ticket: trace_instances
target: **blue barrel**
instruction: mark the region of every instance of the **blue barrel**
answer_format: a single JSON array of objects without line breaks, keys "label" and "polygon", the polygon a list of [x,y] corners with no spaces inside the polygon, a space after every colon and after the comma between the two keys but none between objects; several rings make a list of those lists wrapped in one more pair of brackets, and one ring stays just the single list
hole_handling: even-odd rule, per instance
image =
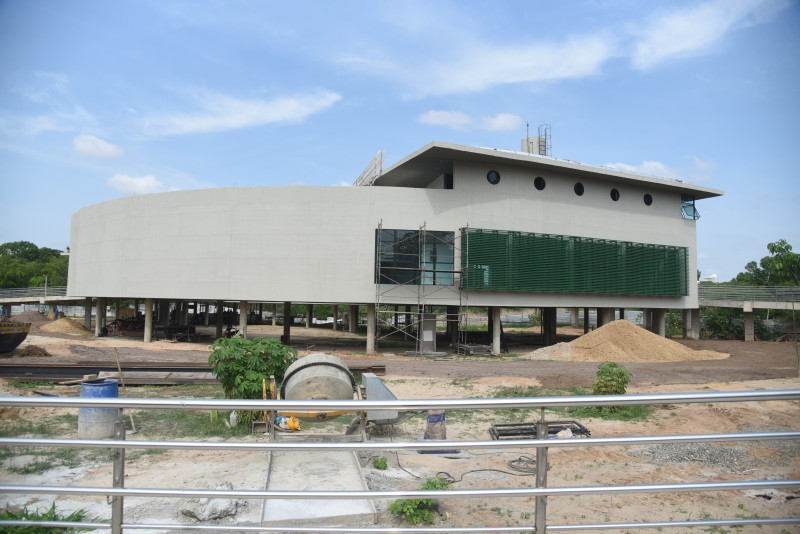
[{"label": "blue barrel", "polygon": [[[80,408],[78,419],[78,439],[101,439],[114,437],[116,424],[122,415],[119,408]],[[80,397],[93,398],[118,398],[118,381],[114,379],[104,379],[97,381],[81,383]]]}]

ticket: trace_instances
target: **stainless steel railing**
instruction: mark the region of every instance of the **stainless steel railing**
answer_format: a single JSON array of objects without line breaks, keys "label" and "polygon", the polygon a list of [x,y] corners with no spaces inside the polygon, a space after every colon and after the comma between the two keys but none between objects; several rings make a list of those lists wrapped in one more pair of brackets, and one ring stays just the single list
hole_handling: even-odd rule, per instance
[{"label": "stainless steel railing", "polygon": [[12,288],[0,289],[0,298],[30,298],[39,297],[62,296],[67,296],[67,286],[48,286],[46,287]]},{"label": "stainless steel railing", "polygon": [[800,302],[800,287],[790,286],[742,286],[722,284],[698,284],[698,300],[760,301],[758,302]]},{"label": "stainless steel railing", "polygon": [[[74,447],[115,449],[113,487],[86,487],[39,485],[0,485],[1,494],[49,494],[112,497],[111,523],[89,522],[0,521],[0,526],[36,525],[54,527],[110,528],[113,534],[136,529],[256,532],[354,532],[397,533],[514,532],[611,529],[616,530],[649,528],[800,524],[797,517],[588,524],[546,524],[547,497],[580,495],[747,490],[771,488],[800,489],[800,480],[704,481],[660,484],[547,487],[546,469],[537,474],[537,487],[435,491],[416,490],[360,491],[207,490],[203,489],[124,488],[125,450],[130,449],[185,449],[273,451],[278,450],[346,450],[350,451],[537,448],[537,465],[546,465],[549,448],[636,445],[689,442],[800,440],[800,431],[614,437],[547,440],[547,421],[539,420],[537,439],[481,441],[377,442],[221,442],[126,440],[123,425],[119,422],[114,440],[92,440],[45,438],[0,438],[0,447]],[[410,528],[250,526],[135,524],[123,523],[123,500],[125,496],[161,498],[360,499],[432,498],[447,499],[535,497],[534,525],[514,527],[438,527]],[[698,393],[520,398],[504,399],[430,399],[369,401],[259,401],[241,400],[0,397],[0,406],[95,408],[128,408],[151,409],[299,411],[303,410],[338,411],[449,409],[500,409],[517,408],[540,409],[543,417],[545,408],[577,406],[642,405],[800,400],[800,390],[705,392]]]}]

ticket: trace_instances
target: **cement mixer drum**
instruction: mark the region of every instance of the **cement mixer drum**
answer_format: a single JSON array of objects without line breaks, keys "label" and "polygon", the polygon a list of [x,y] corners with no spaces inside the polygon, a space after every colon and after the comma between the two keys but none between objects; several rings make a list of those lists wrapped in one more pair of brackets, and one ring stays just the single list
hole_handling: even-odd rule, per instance
[{"label": "cement mixer drum", "polygon": [[[314,353],[301,358],[288,367],[280,389],[281,398],[289,400],[352,400],[356,385],[355,380],[345,363],[337,357],[322,353]],[[321,420],[318,416],[310,420]]]}]

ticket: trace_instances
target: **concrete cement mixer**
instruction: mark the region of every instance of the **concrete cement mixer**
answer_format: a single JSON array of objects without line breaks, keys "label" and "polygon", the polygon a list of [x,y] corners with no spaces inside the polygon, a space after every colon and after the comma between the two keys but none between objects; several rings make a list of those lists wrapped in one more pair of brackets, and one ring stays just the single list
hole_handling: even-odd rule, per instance
[{"label": "concrete cement mixer", "polygon": [[[337,357],[322,353],[314,353],[301,358],[290,365],[285,374],[280,389],[280,399],[293,400],[352,400],[358,393],[355,379],[345,363]],[[335,418],[348,412],[324,412],[300,412],[291,414],[302,420],[309,421],[323,421]]]}]

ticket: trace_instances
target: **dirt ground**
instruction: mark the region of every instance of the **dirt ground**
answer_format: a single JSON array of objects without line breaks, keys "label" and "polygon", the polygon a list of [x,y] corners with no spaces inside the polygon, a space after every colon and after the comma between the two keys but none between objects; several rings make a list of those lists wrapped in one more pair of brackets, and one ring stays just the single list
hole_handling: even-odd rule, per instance
[{"label": "dirt ground", "polygon": [[[292,328],[293,344],[302,354],[323,350],[346,360],[371,361],[387,366],[384,382],[398,398],[457,398],[494,396],[501,387],[534,385],[549,388],[590,387],[598,362],[525,361],[518,356],[537,346],[529,340],[511,346],[515,352],[501,357],[455,357],[439,361],[405,357],[403,342],[384,343],[378,356],[365,356],[362,336],[319,329]],[[550,448],[548,486],[634,484],[720,480],[800,479],[800,444],[796,441],[638,447]],[[625,364],[634,376],[628,393],[800,389],[795,345],[788,343],[678,340],[687,347],[729,353],[728,359],[680,362],[634,362]],[[612,495],[550,498],[548,505],[548,524],[762,517],[800,517],[800,491],[748,491]],[[500,449],[464,451],[451,456],[407,453],[361,453],[360,458],[370,489],[418,488],[427,477],[446,472],[457,489],[535,487],[535,478],[512,469],[517,459],[535,456],[535,450]],[[658,406],[644,421],[626,422],[590,418],[580,419],[594,437],[733,432],[763,430],[797,430],[800,425],[800,401],[784,402],[699,404]],[[264,453],[210,453],[173,451],[161,454],[130,454],[126,466],[126,487],[211,488],[228,481],[237,489],[264,489],[266,458]],[[207,344],[158,342],[145,345],[133,337],[95,338],[43,332],[35,326],[26,343],[44,347],[51,356],[22,358],[12,355],[8,361],[110,360],[116,346],[123,361],[208,361]],[[533,498],[478,499],[441,499],[437,526],[532,526],[534,505]],[[111,462],[99,460],[72,468],[60,467],[38,475],[18,475],[8,470],[35,458],[19,455],[2,460],[0,475],[5,484],[31,484],[101,486],[111,485]],[[459,440],[488,440],[492,422],[532,421],[538,413],[469,414],[447,411],[447,438]],[[163,523],[191,523],[180,511],[188,503],[126,498],[126,522]],[[427,423],[424,413],[375,434],[372,440],[421,440]],[[110,518],[110,506],[96,499],[58,498],[58,506],[67,510],[86,507],[92,516]],[[239,509],[235,518],[219,520],[221,524],[253,524],[260,518],[260,502],[250,502]],[[1,495],[0,506],[49,505],[51,496]],[[800,532],[796,526],[723,528],[710,532]],[[388,502],[378,502],[379,526],[390,527],[405,524],[387,511]],[[281,327],[249,326],[249,335],[280,336]],[[30,389],[16,389],[6,381],[0,384],[0,395],[32,394]],[[372,456],[385,456],[389,467],[382,471],[372,466]],[[77,387],[58,386],[58,395],[77,395]],[[156,439],[143,425],[135,439]],[[48,409],[38,417],[58,415],[60,409]],[[34,415],[25,411],[4,417],[26,418]],[[264,440],[257,433],[237,440]],[[564,414],[548,413],[548,419],[565,418]],[[575,332],[559,329],[565,340]],[[690,532],[685,529],[664,529],[668,532]]]}]

